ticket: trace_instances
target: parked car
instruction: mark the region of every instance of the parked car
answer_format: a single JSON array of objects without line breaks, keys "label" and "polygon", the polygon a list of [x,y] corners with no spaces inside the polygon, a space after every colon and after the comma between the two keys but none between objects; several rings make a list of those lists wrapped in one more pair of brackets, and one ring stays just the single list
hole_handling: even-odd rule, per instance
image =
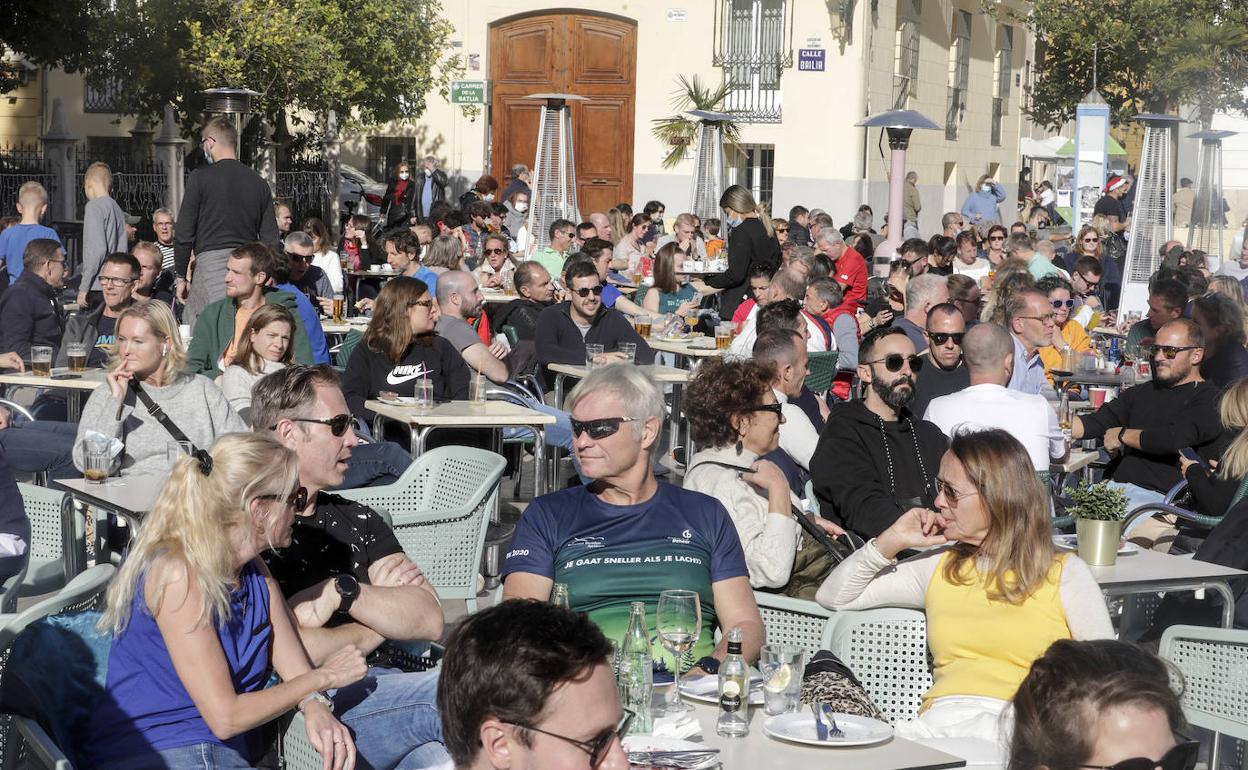
[{"label": "parked car", "polygon": [[341,181],[339,193],[340,207],[343,212],[364,213],[374,220],[379,217],[381,204],[386,188],[386,184],[376,181],[360,170],[343,162],[340,166],[341,174]]}]

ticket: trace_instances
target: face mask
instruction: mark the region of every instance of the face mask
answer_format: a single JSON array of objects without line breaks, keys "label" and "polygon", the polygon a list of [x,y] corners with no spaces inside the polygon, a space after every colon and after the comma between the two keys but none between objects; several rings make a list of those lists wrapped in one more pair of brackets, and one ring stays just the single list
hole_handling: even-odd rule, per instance
[{"label": "face mask", "polygon": [[495,197],[493,193],[483,195],[483,201],[488,202],[492,202]]},{"label": "face mask", "polygon": [[992,192],[992,186],[986,182],[985,184],[981,185],[981,191],[986,192]]},{"label": "face mask", "polygon": [[738,226],[742,223],[742,219],[738,217],[726,217],[725,220],[729,226],[734,228]]},{"label": "face mask", "polygon": [[518,212],[523,213],[527,211],[528,207],[528,202],[517,202],[515,205],[515,210]]},{"label": "face mask", "polygon": [[408,177],[410,176],[408,172],[400,172],[398,177],[402,180],[406,180],[410,178]]},{"label": "face mask", "polygon": [[207,165],[211,165],[214,161],[213,157],[204,149],[203,154]]}]

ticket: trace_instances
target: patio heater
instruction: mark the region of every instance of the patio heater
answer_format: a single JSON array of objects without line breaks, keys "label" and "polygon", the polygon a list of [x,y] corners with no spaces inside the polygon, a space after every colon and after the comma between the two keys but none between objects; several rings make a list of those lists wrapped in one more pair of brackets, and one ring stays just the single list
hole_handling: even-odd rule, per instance
[{"label": "patio heater", "polygon": [[1220,261],[1223,257],[1225,228],[1224,222],[1222,172],[1222,141],[1238,132],[1206,129],[1187,136],[1201,141],[1200,156],[1192,217],[1186,241],[1187,248],[1201,250]]},{"label": "patio heater", "polygon": [[689,211],[703,220],[719,216],[719,200],[723,192],[725,171],[723,143],[725,123],[734,120],[734,116],[724,113],[700,110],[693,110],[685,113],[700,120],[699,139],[692,185]]},{"label": "patio heater", "polygon": [[1171,130],[1184,119],[1174,115],[1146,113],[1137,115],[1135,119],[1144,125],[1144,138],[1136,187],[1135,204],[1131,221],[1119,312],[1140,311],[1142,315],[1147,312],[1148,280],[1160,264],[1159,247],[1172,238],[1171,197]]},{"label": "patio heater", "polygon": [[572,120],[569,102],[583,102],[589,99],[572,94],[538,93],[523,98],[546,101],[539,118],[536,156],[533,165],[529,216],[527,221],[528,241],[524,252],[530,255],[549,244],[549,227],[557,219],[567,219],[574,222],[580,222],[577,194]]},{"label": "patio heater", "polygon": [[244,88],[214,88],[201,91],[205,98],[204,114],[211,116],[219,115],[227,117],[233,124],[239,137],[238,144],[235,148],[236,155],[241,156],[241,140],[244,115],[252,114],[252,99],[260,93]]},{"label": "patio heater", "polygon": [[887,277],[889,262],[894,258],[903,239],[903,190],[905,174],[905,157],[912,131],[918,129],[935,130],[941,127],[915,110],[890,110],[864,119],[854,125],[867,128],[883,128],[887,133],[890,150],[889,201],[887,218],[888,236],[875,250],[874,274],[881,277]]}]

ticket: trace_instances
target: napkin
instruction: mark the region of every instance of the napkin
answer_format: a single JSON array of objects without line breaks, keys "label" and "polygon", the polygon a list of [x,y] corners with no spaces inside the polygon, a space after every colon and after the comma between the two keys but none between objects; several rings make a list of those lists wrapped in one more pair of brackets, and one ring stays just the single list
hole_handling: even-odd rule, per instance
[{"label": "napkin", "polygon": [[87,443],[92,449],[96,449],[107,446],[110,458],[116,459],[124,451],[125,447],[124,443],[118,439],[93,430],[85,430],[83,436],[83,441]]},{"label": "napkin", "polygon": [[[681,687],[682,691],[695,696],[718,696],[718,675],[704,675],[697,677],[686,677],[682,679]],[[749,688],[753,690],[762,686],[762,675],[751,673],[749,680]]]},{"label": "napkin", "polygon": [[700,736],[701,732],[701,726],[698,720],[688,713],[684,714],[658,717],[653,722],[652,735],[656,736],[683,739]]}]

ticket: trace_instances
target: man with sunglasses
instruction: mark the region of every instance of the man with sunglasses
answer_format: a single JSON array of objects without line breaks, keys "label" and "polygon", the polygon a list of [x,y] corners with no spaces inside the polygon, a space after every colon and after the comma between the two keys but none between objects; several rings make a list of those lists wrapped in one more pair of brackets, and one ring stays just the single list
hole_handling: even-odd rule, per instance
[{"label": "man with sunglasses", "polygon": [[929,344],[922,355],[923,365],[915,374],[915,395],[910,411],[916,415],[923,415],[931,401],[937,398],[961,391],[970,384],[969,374],[964,364],[962,344],[966,329],[965,318],[953,303],[943,303],[935,306],[928,312],[925,324],[925,335]]},{"label": "man with sunglasses", "polygon": [[552,276],[560,274],[565,260],[572,248],[576,232],[576,224],[566,219],[556,219],[551,224],[548,231],[549,239],[548,245],[533,253],[529,258],[542,264]]},{"label": "man with sunglasses", "polygon": [[297,230],[287,235],[283,242],[284,253],[289,265],[289,283],[294,286],[315,305],[321,305],[323,300],[331,301],[334,293],[328,277],[322,269],[312,264],[315,248],[312,238],[305,231]]},{"label": "man with sunglasses", "polygon": [[1014,362],[1013,340],[1001,325],[983,322],[966,333],[962,348],[970,383],[964,390],[933,399],[924,414],[924,419],[933,423],[951,438],[956,431],[964,429],[978,430],[998,428],[1015,437],[1026,448],[1036,471],[1048,473],[1050,462],[1062,462],[1069,451],[1054,410],[1041,395],[1021,393],[1007,388]]},{"label": "man with sunglasses", "polygon": [[1100,320],[1100,314],[1103,308],[1099,295],[1100,286],[1103,279],[1103,269],[1099,260],[1087,255],[1077,258],[1070,270],[1070,281],[1076,303],[1070,316],[1079,322],[1089,333]]},{"label": "man with sunglasses", "polygon": [[1129,510],[1145,503],[1162,501],[1167,491],[1181,479],[1178,461],[1180,448],[1191,447],[1206,460],[1219,458],[1225,443],[1218,408],[1221,390],[1201,378],[1200,365],[1204,357],[1204,340],[1199,326],[1185,318],[1168,322],[1157,332],[1151,355],[1154,377],[1149,381],[1127,389],[1093,413],[1073,418],[1072,435],[1075,440],[1103,438],[1105,450],[1121,455],[1110,476],[1114,484],[1126,491]]},{"label": "man with sunglasses", "polygon": [[948,441],[937,427],[914,417],[909,408],[914,398],[915,370],[925,362],[900,328],[882,327],[865,334],[859,349],[858,378],[868,387],[864,398],[834,405],[811,461],[811,474],[823,517],[866,540],[879,535],[907,511],[933,508],[936,494],[936,476]]},{"label": "man with sunglasses", "polygon": [[586,616],[547,603],[510,601],[469,616],[452,634],[441,669],[438,697],[445,743],[457,770],[520,770],[528,767],[549,770],[627,770],[629,762],[620,742],[634,714],[621,708],[611,666],[612,644]]},{"label": "man with sunglasses", "polygon": [[590,344],[602,344],[607,359],[623,359],[623,354],[618,352],[619,343],[624,342],[636,344],[635,363],[640,364],[653,364],[654,352],[637,333],[625,315],[602,304],[603,283],[594,264],[587,261],[570,265],[566,276],[569,299],[546,308],[538,317],[535,342],[537,359],[543,367],[553,363],[585,365],[585,345]]},{"label": "man with sunglasses", "polygon": [[1153,281],[1150,287],[1147,312],[1144,318],[1131,326],[1128,330],[1125,345],[1129,349],[1135,349],[1150,342],[1166,324],[1183,317],[1188,299],[1187,288],[1172,277]]},{"label": "man with sunglasses", "polygon": [[909,276],[914,277],[925,274],[929,266],[930,249],[926,241],[920,238],[909,238],[902,243],[899,250],[900,255],[898,258],[904,262]]},{"label": "man with sunglasses", "polygon": [[946,279],[942,276],[931,274],[921,274],[909,280],[905,290],[905,309],[902,317],[894,320],[893,326],[901,329],[911,341],[916,351],[920,353],[927,349],[928,342],[924,330],[924,326],[930,310],[934,307],[948,302],[948,291]]},{"label": "man with sunglasses", "polygon": [[299,482],[308,492],[307,504],[293,519],[291,545],[261,554],[291,608],[306,650],[315,665],[350,643],[370,658],[370,672],[360,682],[328,693],[342,722],[354,732],[362,766],[377,768],[435,767],[449,758],[441,743],[441,727],[436,705],[437,673],[405,673],[384,666],[373,653],[388,642],[416,642],[439,639],[445,624],[439,599],[418,566],[408,559],[390,526],[372,509],[326,491],[342,483],[359,442],[336,373],[330,366],[291,366],[263,377],[253,388],[252,416],[255,431],[269,434],[299,457]]},{"label": "man with sunglasses", "polygon": [[941,219],[942,234],[948,237],[956,239],[965,229],[965,220],[963,216],[960,212],[946,212]]},{"label": "man with sunglasses", "polygon": [[1039,353],[1041,347],[1051,344],[1056,326],[1056,317],[1046,293],[1033,288],[1016,291],[1007,300],[1005,306],[1006,325],[1014,339],[1015,361],[1009,387],[1024,393],[1041,394],[1053,391],[1045,375],[1044,363]]},{"label": "man with sunglasses", "polygon": [[[274,271],[268,285],[277,290],[290,293],[295,299],[301,321],[305,330],[311,350],[313,364],[330,363],[329,347],[320,320],[320,312],[303,290],[292,282],[290,272],[294,260],[277,259],[274,263]],[[298,243],[306,241],[304,248],[308,256],[312,253],[312,245],[310,237],[301,230],[287,235],[283,247],[287,255],[291,255],[292,249],[299,249]],[[310,264],[310,255],[306,261]]]}]

